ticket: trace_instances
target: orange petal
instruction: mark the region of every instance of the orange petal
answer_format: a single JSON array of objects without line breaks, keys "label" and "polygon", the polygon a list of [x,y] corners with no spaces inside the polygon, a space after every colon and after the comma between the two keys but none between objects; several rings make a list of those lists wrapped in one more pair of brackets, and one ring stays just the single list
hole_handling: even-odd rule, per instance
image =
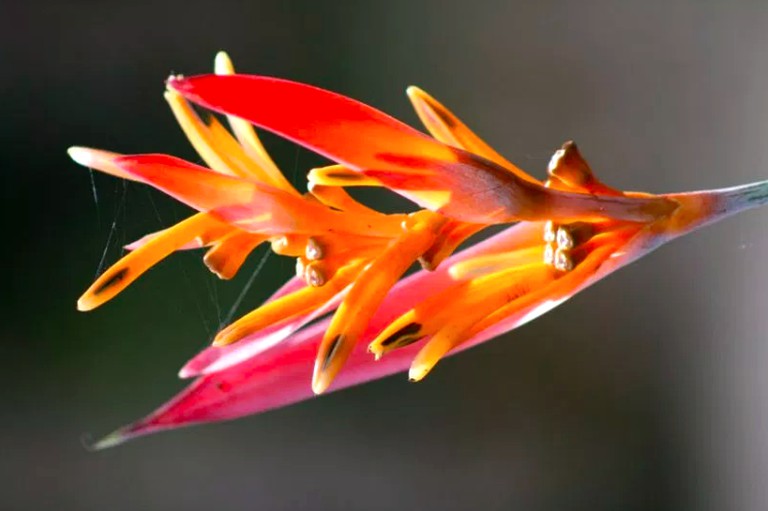
[{"label": "orange petal", "polygon": [[450,256],[458,247],[462,243],[474,234],[481,230],[486,226],[478,224],[471,224],[454,220],[449,220],[441,229],[434,244],[418,259],[424,269],[431,271],[435,270],[443,260]]},{"label": "orange petal", "polygon": [[494,150],[472,131],[447,108],[420,88],[411,85],[407,90],[407,94],[419,118],[433,137],[444,143],[481,156],[503,167],[525,180],[532,182],[539,183],[539,181],[517,167]]},{"label": "orange petal", "polygon": [[455,264],[449,268],[449,272],[452,277],[457,280],[462,280],[481,277],[488,274],[500,272],[521,265],[527,265],[544,261],[544,244],[536,246],[495,254],[470,258]]},{"label": "orange petal", "polygon": [[410,221],[411,225],[401,237],[390,244],[358,277],[335,313],[320,345],[315,363],[312,383],[313,391],[317,394],[324,392],[329,386],[351,352],[357,341],[389,290],[413,263],[434,241],[434,237],[445,220],[431,212],[423,211],[412,215]]},{"label": "orange petal", "polygon": [[239,231],[233,232],[214,243],[213,247],[208,250],[203,258],[204,262],[209,269],[221,279],[231,279],[235,275],[251,252],[260,244],[266,240],[266,236],[262,236],[238,230]]},{"label": "orange petal", "polygon": [[[539,302],[559,302],[568,298],[579,288],[582,283],[597,271],[604,262],[610,258],[615,251],[620,248],[623,242],[630,237],[630,230],[610,243],[605,243],[601,246],[595,247],[601,240],[589,242],[584,246],[585,250],[593,249],[575,268],[559,277],[556,281],[502,307],[475,324],[468,332],[467,336],[472,336],[488,328],[521,310],[532,306]],[[631,232],[637,232],[636,228]]]},{"label": "orange petal", "polygon": [[329,166],[311,169],[307,176],[308,181],[310,186],[319,185],[338,187],[373,186],[382,186],[382,184],[376,180],[354,171],[348,169],[342,165],[331,165]]},{"label": "orange petal", "polygon": [[[272,160],[257,135],[251,124],[245,120],[228,114],[227,120],[243,150],[258,166],[268,177],[265,182],[290,192],[295,190]],[[222,51],[215,56],[215,74],[220,75],[234,75],[234,67],[228,55]]]},{"label": "orange petal", "polygon": [[177,158],[165,155],[132,155],[114,159],[115,163],[123,170],[200,211],[210,211],[235,226],[247,231],[268,234],[280,234],[286,232],[309,233],[330,231],[345,232],[364,232],[369,235],[393,236],[399,233],[398,227],[389,223],[383,223],[380,216],[375,217],[358,214],[351,214],[330,210],[325,206],[267,185],[220,174]]},{"label": "orange petal", "polygon": [[472,326],[498,309],[552,282],[556,271],[540,261],[533,264],[510,269],[497,275],[479,279],[469,300],[445,322],[441,326],[428,342],[420,349],[413,361],[409,373],[410,381],[420,381],[446,353],[470,338],[468,333]]},{"label": "orange petal", "polygon": [[349,195],[343,188],[334,186],[327,186],[310,183],[309,190],[312,195],[325,205],[342,211],[363,213],[373,215],[383,215],[381,213],[362,204]]},{"label": "orange petal", "polygon": [[[393,321],[375,337],[368,349],[378,358],[389,351],[407,346],[438,331],[446,325],[452,325],[466,318],[482,317],[512,298],[517,288],[518,295],[529,291],[535,284],[553,276],[553,270],[544,266],[541,256],[531,260],[526,264],[514,267],[506,267],[500,271],[459,282],[439,293],[431,295]],[[470,325],[478,320],[474,318]]]},{"label": "orange petal", "polygon": [[218,333],[213,342],[214,346],[222,346],[230,344],[273,324],[296,316],[310,312],[333,298],[351,283],[360,270],[360,262],[350,265],[337,273],[336,277],[330,280],[321,287],[304,287],[299,290],[266,303],[260,307],[242,317]]},{"label": "orange petal", "polygon": [[124,155],[107,151],[89,148],[75,146],[69,148],[67,151],[70,158],[80,165],[106,173],[120,178],[135,181],[139,180],[136,177],[120,168],[114,161]]},{"label": "orange petal", "polygon": [[160,233],[140,247],[126,255],[101,275],[89,288],[78,301],[78,310],[85,311],[94,309],[114,297],[148,269],[173,252],[197,237],[220,237],[232,230],[231,226],[205,213],[198,213]]}]

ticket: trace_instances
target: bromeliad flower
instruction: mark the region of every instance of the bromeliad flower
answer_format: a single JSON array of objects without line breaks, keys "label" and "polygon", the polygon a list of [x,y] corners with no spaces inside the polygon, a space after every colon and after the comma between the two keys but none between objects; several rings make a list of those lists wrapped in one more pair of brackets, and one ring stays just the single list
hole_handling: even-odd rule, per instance
[{"label": "bromeliad flower", "polygon": [[[421,380],[443,356],[469,348],[538,317],[600,279],[675,238],[730,215],[768,202],[768,181],[723,190],[661,195],[619,191],[599,181],[571,141],[553,155],[544,183],[530,176],[491,149],[440,103],[413,86],[407,92],[430,137],[366,105],[322,89],[280,79],[235,74],[225,54],[217,56],[217,75],[168,79],[166,96],[188,137],[210,169],[162,155],[122,155],[75,147],[69,152],[78,163],[155,186],[198,210],[197,214],[171,228],[149,236],[130,246],[131,252],[101,276],[77,304],[88,310],[110,299],[153,264],[177,249],[208,246],[205,263],[222,278],[232,277],[254,246],[269,240],[275,253],[297,257],[297,275],[261,306],[218,333],[213,344],[182,367],[181,377],[198,377],[187,389],[149,416],[106,437],[96,447],[105,447],[139,435],[189,424],[240,417],[296,402],[327,390],[334,390],[408,369],[411,381]],[[287,183],[263,149],[250,123],[289,139],[333,160],[337,164],[308,172],[310,193],[301,195]],[[425,208],[409,214],[382,215],[352,199],[342,188],[353,186],[384,186]],[[458,246],[487,225],[517,223],[487,240],[453,255]],[[227,116],[234,138],[217,120],[201,121],[187,101]],[[406,278],[402,277],[416,260],[423,269]]]}]

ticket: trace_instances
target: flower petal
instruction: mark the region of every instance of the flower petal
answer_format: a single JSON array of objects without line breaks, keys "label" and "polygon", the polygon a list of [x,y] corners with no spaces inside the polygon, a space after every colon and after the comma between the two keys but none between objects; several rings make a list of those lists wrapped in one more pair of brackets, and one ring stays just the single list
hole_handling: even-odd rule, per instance
[{"label": "flower petal", "polygon": [[[224,365],[218,370],[209,370],[174,398],[145,418],[118,430],[95,444],[94,448],[106,448],[135,437],[159,431],[197,423],[231,419],[287,405],[313,396],[310,381],[318,347],[331,319],[326,319],[269,348],[241,357],[235,351],[231,352],[236,360]],[[377,310],[348,361],[329,389],[333,391],[398,372],[406,371],[418,347],[404,348],[377,362],[367,351],[364,341],[369,341],[390,322],[431,294],[441,291],[456,283],[447,273],[447,264],[433,272],[421,271],[401,281],[387,296],[383,304]],[[447,263],[458,262],[464,258],[507,251],[521,243],[530,243],[541,236],[540,225],[518,224],[450,258]],[[193,367],[194,358],[182,372],[182,377],[200,373],[207,363],[211,368],[217,364],[214,358],[216,348],[208,348],[197,357],[199,364]],[[484,333],[456,350],[462,350],[491,338]],[[301,284],[294,278],[290,290]],[[236,349],[239,343],[220,350]]]},{"label": "flower petal", "polygon": [[473,132],[447,108],[423,90],[415,86],[409,86],[406,92],[418,116],[427,129],[434,138],[444,143],[484,157],[510,171],[522,179],[538,183],[536,179],[520,169],[498,153]]},{"label": "flower petal", "polygon": [[267,185],[217,173],[205,168],[168,155],[150,154],[122,156],[113,161],[123,171],[142,181],[155,187],[192,207],[201,211],[208,211],[246,231],[268,234],[280,234],[285,232],[312,233],[330,231],[359,233],[366,232],[370,235],[392,236],[400,231],[396,223],[381,223],[380,216],[372,217],[360,214],[348,214],[331,210],[320,204]]},{"label": "flower petal", "polygon": [[267,240],[266,236],[253,234],[248,232],[238,230],[227,235],[216,241],[213,245],[206,253],[203,259],[205,264],[211,272],[215,274],[221,279],[229,279],[233,278],[244,262],[249,254],[260,244]]},{"label": "flower petal", "polygon": [[[268,175],[266,182],[290,192],[297,193],[276,165],[262,144],[251,124],[246,121],[235,116],[229,115],[227,120],[243,150],[259,167],[262,171]],[[228,55],[222,51],[215,56],[215,74],[220,75],[231,75],[235,73],[233,65]]]},{"label": "flower petal", "polygon": [[151,267],[175,251],[197,238],[216,238],[234,230],[231,226],[206,213],[198,213],[163,231],[136,249],[127,254],[103,273],[88,289],[77,302],[78,310],[85,311],[91,310],[110,300]]},{"label": "flower petal", "polygon": [[633,221],[649,221],[672,210],[672,205],[660,198],[630,198],[560,192],[523,179],[485,158],[441,143],[373,108],[349,98],[315,87],[285,80],[251,75],[205,75],[191,78],[170,77],[167,86],[194,102],[216,111],[241,117],[377,180],[420,205],[459,220],[480,223],[501,223],[522,220],[560,219],[567,220],[609,217]]},{"label": "flower petal", "polygon": [[330,385],[365,330],[380,304],[384,301],[388,292],[413,263],[422,254],[433,244],[435,236],[445,222],[445,218],[429,211],[422,211],[413,215],[409,220],[412,224],[401,237],[391,243],[356,279],[334,315],[318,351],[312,382],[313,391],[317,394],[324,392]]}]

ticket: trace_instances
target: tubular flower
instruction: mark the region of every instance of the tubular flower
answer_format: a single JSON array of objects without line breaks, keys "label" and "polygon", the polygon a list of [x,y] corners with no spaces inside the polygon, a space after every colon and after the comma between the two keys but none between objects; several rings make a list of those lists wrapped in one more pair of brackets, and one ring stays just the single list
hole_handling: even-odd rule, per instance
[{"label": "tubular flower", "polygon": [[[552,156],[545,181],[539,181],[499,155],[440,103],[419,88],[408,88],[408,96],[431,137],[350,98],[304,84],[272,78],[236,74],[224,53],[216,58],[216,75],[169,78],[165,95],[177,120],[208,168],[163,155],[125,155],[78,147],[69,149],[71,157],[83,165],[158,188],[199,211],[178,224],[128,245],[129,253],[97,279],[78,302],[80,310],[94,309],[113,297],[154,264],[176,250],[207,247],[204,263],[221,278],[231,278],[256,246],[267,241],[275,253],[297,258],[297,274],[266,302],[219,332],[212,345],[182,367],[180,377],[197,377],[191,385],[152,414],[107,436],[95,446],[106,447],[139,435],[189,424],[234,418],[286,405],[322,393],[408,369],[411,381],[422,380],[443,356],[464,350],[536,318],[607,275],[677,237],[730,215],[768,202],[768,181],[721,190],[657,195],[617,190],[599,181],[573,142],[568,142]],[[335,161],[334,165],[308,171],[309,193],[301,194],[286,181],[260,143],[252,124],[277,134]],[[384,186],[424,208],[411,213],[384,215],[354,200],[343,188],[357,186]],[[506,230],[467,249],[454,253],[465,240],[489,225],[515,223]],[[189,102],[227,116],[231,132],[214,119],[201,121]],[[417,260],[423,270],[402,278]]]}]

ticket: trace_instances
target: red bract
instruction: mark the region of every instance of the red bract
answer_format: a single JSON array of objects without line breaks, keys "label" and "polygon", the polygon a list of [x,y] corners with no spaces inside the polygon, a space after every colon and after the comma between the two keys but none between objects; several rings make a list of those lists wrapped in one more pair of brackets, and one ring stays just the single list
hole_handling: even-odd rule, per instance
[{"label": "red bract", "polygon": [[[234,418],[282,406],[319,394],[407,370],[412,381],[421,380],[443,356],[466,349],[534,319],[600,279],[672,239],[730,215],[768,202],[768,182],[703,192],[656,195],[616,190],[598,180],[573,143],[567,143],[552,157],[544,183],[530,176],[495,152],[440,103],[413,86],[407,92],[430,137],[362,103],[316,87],[273,78],[235,74],[225,54],[217,56],[217,75],[169,79],[166,97],[187,136],[210,169],[164,155],[124,155],[77,147],[69,153],[78,163],[156,187],[199,211],[190,218],[130,245],[131,252],[100,276],[78,302],[80,310],[91,310],[114,297],[143,272],[175,250],[208,247],[204,261],[221,278],[232,278],[253,248],[266,241],[277,254],[297,258],[297,275],[265,303],[220,331],[212,345],[182,367],[181,377],[198,377],[187,389],[151,415],[104,438],[96,447],[105,447],[142,434],[189,424]],[[301,195],[284,178],[265,151],[249,121],[334,160],[337,164],[309,171],[309,192]],[[350,186],[384,186],[426,208],[410,213],[384,215],[354,200],[343,189]],[[511,227],[481,243],[452,256],[459,245],[486,226],[515,222]],[[186,100],[227,115],[231,133],[214,119],[203,123]],[[424,269],[404,279],[403,275],[416,261]],[[331,311],[332,316],[306,326]]]}]

